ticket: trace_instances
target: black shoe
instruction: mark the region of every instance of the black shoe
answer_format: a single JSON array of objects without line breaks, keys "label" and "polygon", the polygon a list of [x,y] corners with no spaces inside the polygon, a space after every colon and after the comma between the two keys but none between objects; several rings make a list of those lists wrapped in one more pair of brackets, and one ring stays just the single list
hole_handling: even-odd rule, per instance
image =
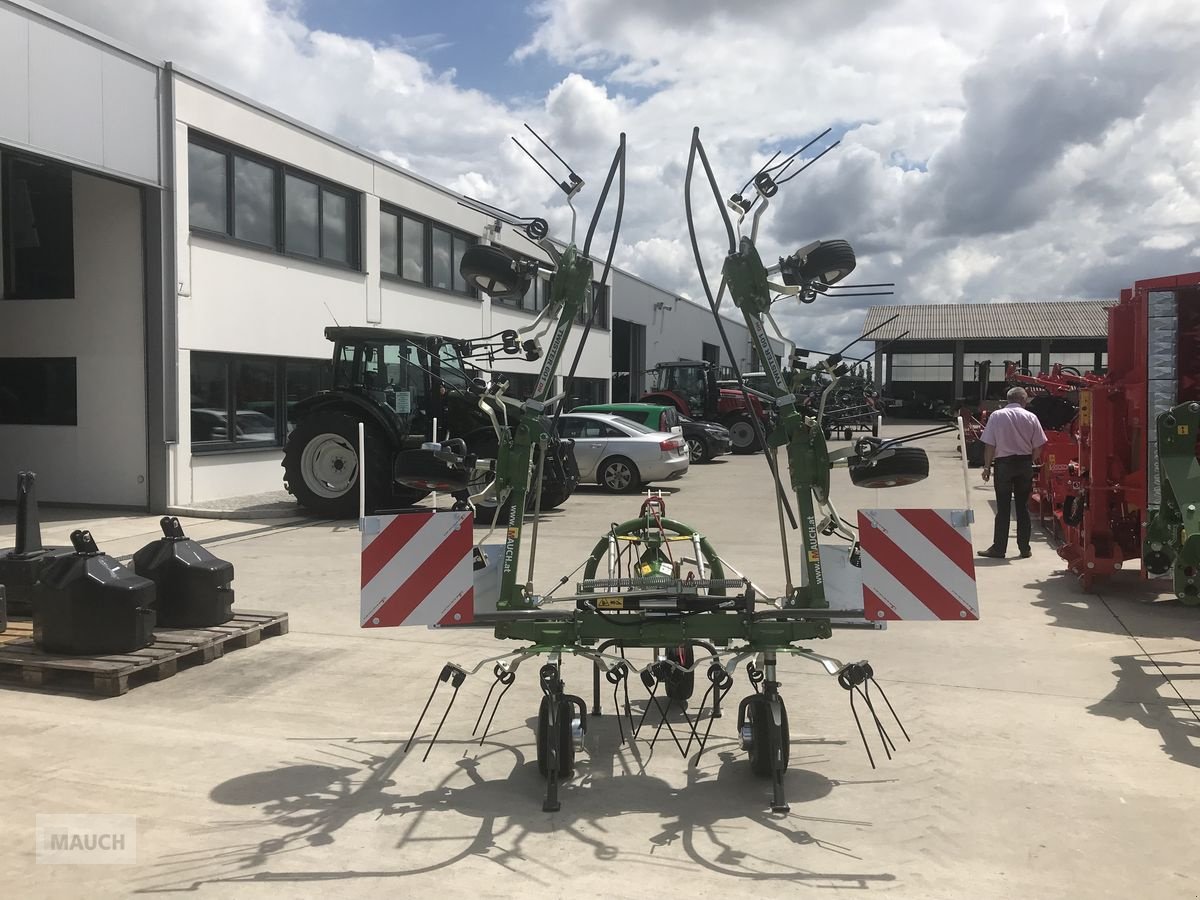
[{"label": "black shoe", "polygon": [[1030,558],[1032,554],[1031,549],[1027,548],[1020,551],[1019,556],[1021,558]]},{"label": "black shoe", "polygon": [[988,548],[988,549],[977,551],[977,556],[996,559],[1001,559],[1005,558],[1005,553],[994,549],[995,548]]}]

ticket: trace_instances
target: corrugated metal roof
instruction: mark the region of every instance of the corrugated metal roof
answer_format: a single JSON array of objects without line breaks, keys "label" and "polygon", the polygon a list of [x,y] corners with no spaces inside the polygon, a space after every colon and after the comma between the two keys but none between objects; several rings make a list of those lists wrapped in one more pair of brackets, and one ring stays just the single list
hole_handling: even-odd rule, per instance
[{"label": "corrugated metal roof", "polygon": [[1031,300],[1019,302],[878,306],[870,307],[862,331],[863,335],[895,314],[899,317],[873,334],[868,340],[881,341],[894,338],[907,331],[904,340],[938,340],[1010,338],[1102,338],[1107,336],[1107,308],[1117,304],[1117,300],[1066,300],[1044,301]]}]

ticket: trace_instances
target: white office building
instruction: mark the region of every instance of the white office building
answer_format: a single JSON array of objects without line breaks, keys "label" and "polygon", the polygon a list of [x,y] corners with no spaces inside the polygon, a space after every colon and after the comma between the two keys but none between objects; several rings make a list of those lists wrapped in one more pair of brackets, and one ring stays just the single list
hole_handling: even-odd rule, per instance
[{"label": "white office building", "polygon": [[[0,0],[0,470],[0,500],[13,498],[17,470],[36,470],[40,500],[161,510],[282,489],[281,448],[289,430],[288,405],[319,389],[328,377],[331,350],[323,329],[331,323],[401,329],[467,338],[529,325],[540,306],[543,284],[518,305],[497,303],[467,287],[457,270],[458,257],[485,232],[486,216],[461,206],[458,194],[160,60],[155,60],[23,0]],[[691,357],[729,363],[709,311],[617,270],[597,300],[601,308],[579,364],[573,395],[594,402],[635,398],[654,362]],[[740,365],[749,365],[748,333],[732,320],[726,327]],[[514,359],[499,368],[530,378],[537,366]],[[576,328],[565,358],[572,359],[582,328]],[[242,429],[225,425],[245,416]]]}]

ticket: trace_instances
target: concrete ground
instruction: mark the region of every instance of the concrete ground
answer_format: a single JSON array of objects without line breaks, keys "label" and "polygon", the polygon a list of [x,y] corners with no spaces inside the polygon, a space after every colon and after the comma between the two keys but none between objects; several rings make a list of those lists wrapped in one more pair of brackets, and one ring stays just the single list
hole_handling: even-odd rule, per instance
[{"label": "concrete ground", "polygon": [[[1129,575],[1084,595],[1047,544],[1036,539],[1032,560],[978,561],[981,622],[896,624],[884,632],[842,632],[813,648],[843,659],[869,658],[912,738],[889,762],[873,740],[878,769],[869,765],[843,690],[813,664],[789,660],[780,665],[793,734],[787,818],[769,815],[769,785],[753,777],[735,741],[733,715],[716,721],[713,742],[698,761],[685,761],[668,739],[621,748],[614,716],[594,720],[559,814],[544,814],[530,728],[539,697],[533,665],[523,669],[482,748],[469,737],[490,677],[469,678],[427,762],[422,741],[406,756],[402,748],[443,662],[472,663],[503,650],[486,632],[357,628],[358,532],[355,523],[305,520],[239,522],[187,519],[187,530],[237,566],[238,606],[291,613],[291,633],[108,700],[0,686],[5,785],[0,828],[0,883],[9,897],[105,897],[184,892],[206,897],[561,896],[641,897],[879,893],[908,898],[1178,898],[1200,896],[1200,864],[1195,845],[1200,777],[1200,610],[1160,600]],[[776,522],[765,462],[755,457],[727,457],[668,486],[670,515],[703,528],[724,557],[771,591],[783,588]],[[38,813],[129,813],[137,816],[137,866],[36,865],[34,823]],[[639,499],[583,490],[542,522],[537,579],[543,591],[571,571],[610,522],[635,514]],[[834,472],[835,496],[844,515],[857,506],[961,506],[963,489],[952,437],[929,442],[934,474],[919,485],[877,493],[852,488],[845,471]],[[45,526],[47,539],[60,542],[83,520],[111,555],[129,554],[158,533],[154,518],[55,511]],[[990,490],[971,472],[975,545],[985,547],[991,524]],[[566,664],[567,687],[588,695],[590,676],[584,662]],[[726,701],[731,708],[749,689],[741,677]],[[0,545],[12,544],[13,526],[3,524]]]}]

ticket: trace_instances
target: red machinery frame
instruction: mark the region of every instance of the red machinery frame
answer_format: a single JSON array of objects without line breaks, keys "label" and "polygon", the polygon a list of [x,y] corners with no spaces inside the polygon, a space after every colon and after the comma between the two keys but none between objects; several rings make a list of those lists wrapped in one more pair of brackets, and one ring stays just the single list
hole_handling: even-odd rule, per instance
[{"label": "red machinery frame", "polygon": [[[1148,517],[1148,485],[1156,479],[1156,460],[1149,449],[1156,414],[1175,404],[1200,398],[1200,272],[1139,281],[1121,292],[1119,303],[1108,310],[1108,368],[1104,379],[1083,379],[1079,385],[1079,410],[1072,435],[1055,436],[1044,454],[1036,511],[1056,519],[1063,542],[1057,551],[1086,589],[1141,555],[1142,533]],[[1163,360],[1152,357],[1151,293],[1174,292],[1176,309],[1170,379],[1158,381],[1174,387],[1173,398],[1150,398],[1151,367],[1162,366]],[[1068,375],[1063,387],[1077,379]]]}]

